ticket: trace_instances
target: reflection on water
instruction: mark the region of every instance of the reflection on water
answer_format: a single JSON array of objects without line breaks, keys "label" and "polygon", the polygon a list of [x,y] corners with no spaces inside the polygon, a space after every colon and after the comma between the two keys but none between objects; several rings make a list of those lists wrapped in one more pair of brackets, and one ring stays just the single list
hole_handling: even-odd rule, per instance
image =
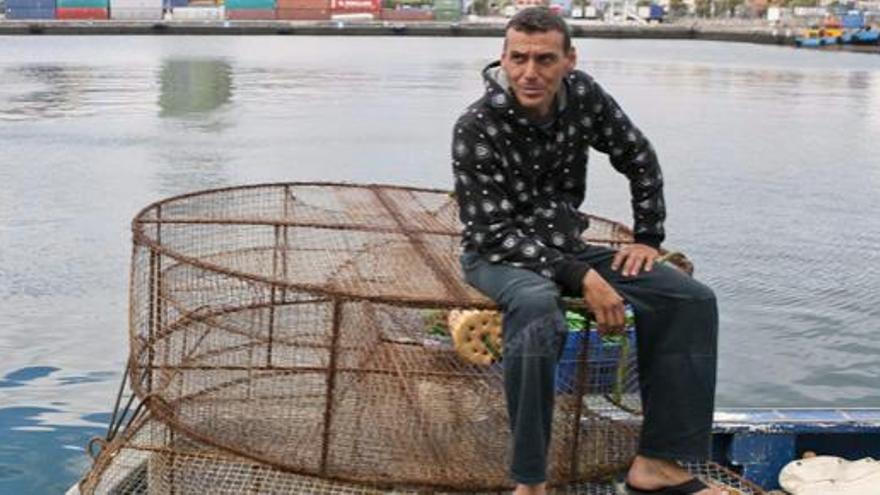
[{"label": "reflection on water", "polygon": [[202,116],[218,109],[228,103],[232,95],[232,69],[229,63],[222,59],[175,59],[163,60],[159,74],[159,98],[160,118],[178,118],[185,117],[197,123]]},{"label": "reflection on water", "polygon": [[156,161],[161,165],[156,171],[154,184],[156,189],[166,195],[178,194],[182,191],[189,191],[209,188],[220,187],[228,183],[229,178],[225,171],[225,158],[222,151],[210,149],[211,144],[202,149],[192,149],[185,146],[177,147],[170,143],[155,151]]},{"label": "reflection on water", "polygon": [[[159,117],[169,121],[170,125],[201,133],[220,134],[229,129],[232,125],[224,109],[229,103],[233,95],[233,71],[229,62],[221,58],[170,58],[163,61],[159,73]],[[161,165],[156,174],[157,189],[168,194],[185,190],[201,189],[222,186],[228,178],[223,172],[225,158],[222,152],[216,149],[210,136],[206,137],[185,133],[177,140],[157,144],[156,159]]]},{"label": "reflection on water", "polygon": [[[0,493],[57,493],[80,473],[87,459],[80,449],[106,418],[127,353],[127,290],[130,249],[129,222],[139,208],[162,197],[205,188],[244,183],[304,180],[400,183],[442,188],[451,187],[448,153],[450,128],[460,111],[483,91],[478,71],[499,52],[498,39],[247,37],[65,37],[9,38],[0,65],[0,335]],[[718,406],[872,406],[880,402],[875,383],[880,374],[877,281],[880,277],[880,216],[875,213],[880,180],[880,66],[876,57],[789,50],[779,47],[674,41],[574,40],[583,66],[607,87],[651,139],[662,162],[667,185],[669,246],[684,249],[696,262],[699,276],[718,292],[722,320]],[[594,155],[587,209],[617,219],[630,218],[626,184],[601,156]]]},{"label": "reflection on water", "polygon": [[83,92],[88,85],[91,76],[89,66],[35,65],[26,65],[5,69],[3,73],[4,83],[0,92],[0,120],[19,120],[33,118],[55,118],[86,115],[90,113],[90,109],[82,103]]}]

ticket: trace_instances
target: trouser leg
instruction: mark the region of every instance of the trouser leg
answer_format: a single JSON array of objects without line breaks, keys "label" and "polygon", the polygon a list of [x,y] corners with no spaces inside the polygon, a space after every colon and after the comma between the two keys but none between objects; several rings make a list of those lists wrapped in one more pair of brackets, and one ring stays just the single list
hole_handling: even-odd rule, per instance
[{"label": "trouser leg", "polygon": [[706,286],[669,266],[657,264],[651,272],[643,272],[634,277],[625,277],[610,268],[615,252],[605,248],[592,246],[579,256],[598,271],[634,309],[637,329],[639,380],[644,417],[639,452],[650,457],[689,461],[700,461],[709,458],[716,380],[718,315],[715,294]]},{"label": "trouser leg", "polygon": [[462,257],[462,264],[468,282],[495,301],[503,311],[504,356],[503,360],[505,393],[513,442],[512,450],[511,475],[517,483],[534,484],[546,481],[547,455],[551,437],[555,382],[555,373],[558,356],[567,332],[559,297],[559,290],[553,282],[530,271],[487,262],[475,254],[467,253]]}]

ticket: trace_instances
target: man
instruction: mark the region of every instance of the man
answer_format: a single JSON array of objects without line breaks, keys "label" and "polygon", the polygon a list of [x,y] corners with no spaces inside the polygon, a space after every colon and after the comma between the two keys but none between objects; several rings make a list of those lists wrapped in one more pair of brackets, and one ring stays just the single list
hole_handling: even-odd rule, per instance
[{"label": "man", "polygon": [[[566,330],[559,294],[582,296],[594,313],[601,331],[620,331],[624,324],[624,300],[632,305],[636,314],[641,396],[645,413],[638,452],[619,490],[632,495],[646,493],[720,495],[725,492],[694,479],[676,462],[704,460],[708,457],[716,375],[717,309],[713,291],[667,265],[655,264],[664,235],[663,222],[665,216],[660,169],[653,148],[615,102],[589,75],[575,70],[576,56],[565,22],[545,8],[529,8],[518,13],[508,23],[501,60],[484,69],[486,94],[467,109],[455,124],[452,149],[456,194],[464,227],[462,265],[468,282],[496,301],[503,310],[505,391],[513,440],[511,474],[517,485],[515,495],[546,494],[546,461],[553,415],[555,366]],[[608,154],[614,167],[629,178],[635,222],[635,243],[616,251],[583,243],[580,236],[588,225],[578,209],[585,196],[587,153],[590,147]]]}]

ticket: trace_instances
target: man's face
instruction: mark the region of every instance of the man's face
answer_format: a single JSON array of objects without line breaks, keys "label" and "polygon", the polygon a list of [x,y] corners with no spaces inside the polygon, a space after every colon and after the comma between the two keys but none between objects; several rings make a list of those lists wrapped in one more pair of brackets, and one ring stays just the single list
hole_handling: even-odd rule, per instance
[{"label": "man's face", "polygon": [[519,103],[528,111],[542,117],[548,113],[564,76],[575,68],[576,56],[573,46],[566,54],[563,48],[564,37],[562,33],[554,30],[543,32],[528,33],[507,29],[505,46],[501,59],[501,66],[506,73],[513,91]]}]

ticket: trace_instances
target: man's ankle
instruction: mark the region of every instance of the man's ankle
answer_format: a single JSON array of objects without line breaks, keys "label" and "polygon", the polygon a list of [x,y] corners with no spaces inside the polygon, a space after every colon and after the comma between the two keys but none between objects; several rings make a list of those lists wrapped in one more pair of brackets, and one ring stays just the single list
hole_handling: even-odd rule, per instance
[{"label": "man's ankle", "polygon": [[670,460],[637,455],[634,459],[627,475],[628,481],[633,485],[648,489],[657,488],[685,481],[692,477],[686,470],[677,463]]},{"label": "man's ankle", "polygon": [[546,482],[538,484],[532,485],[518,484],[513,494],[516,495],[546,495]]}]

